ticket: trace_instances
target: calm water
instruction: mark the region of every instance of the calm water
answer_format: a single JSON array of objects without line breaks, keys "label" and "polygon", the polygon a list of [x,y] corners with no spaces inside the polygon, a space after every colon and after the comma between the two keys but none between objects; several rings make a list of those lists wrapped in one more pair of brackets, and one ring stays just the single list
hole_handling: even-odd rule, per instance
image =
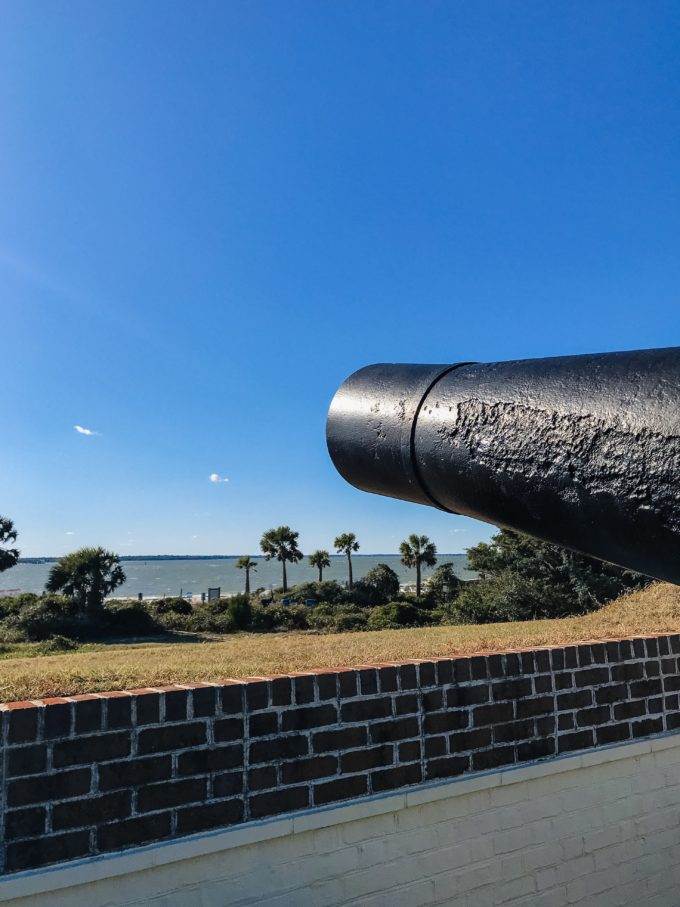
[{"label": "calm water", "polygon": [[[223,594],[242,591],[244,584],[244,573],[235,567],[236,557],[225,557],[220,559],[152,560],[128,561],[122,562],[128,581],[116,591],[115,595],[135,597],[141,592],[145,596],[175,595],[206,592],[209,587],[219,586]],[[21,563],[0,575],[0,591],[18,589],[31,592],[42,592],[50,569],[51,563],[29,564]],[[415,583],[415,570],[408,570],[402,566],[398,555],[356,555],[352,558],[354,578],[359,579],[378,563],[386,563],[399,575],[401,584]],[[251,574],[251,588],[281,586],[281,565],[277,562],[257,558],[257,571]],[[317,571],[309,566],[306,559],[296,565],[288,565],[288,585],[317,579]],[[324,579],[334,579],[344,582],[347,578],[347,565],[345,556],[331,556],[331,567],[324,570]],[[475,577],[466,567],[465,554],[439,555],[439,563],[451,562],[457,575],[465,580]],[[425,570],[424,577],[428,576],[433,570]]]}]

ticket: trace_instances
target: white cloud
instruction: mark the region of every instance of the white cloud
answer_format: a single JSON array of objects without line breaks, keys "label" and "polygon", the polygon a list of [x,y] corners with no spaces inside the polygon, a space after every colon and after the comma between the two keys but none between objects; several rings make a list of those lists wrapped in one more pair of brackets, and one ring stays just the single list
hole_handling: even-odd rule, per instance
[{"label": "white cloud", "polygon": [[93,436],[100,435],[100,433],[96,431],[90,429],[77,424],[73,426],[76,432],[83,435],[88,436]]},{"label": "white cloud", "polygon": [[216,473],[212,473],[209,477],[209,481],[214,484],[225,483],[229,482],[229,478],[220,476],[220,474]]},{"label": "white cloud", "polygon": [[73,536],[75,534],[74,531],[66,531],[65,535],[66,534],[68,536]]},{"label": "white cloud", "polygon": [[192,534],[192,539],[197,539],[199,535],[195,534],[193,536]]}]

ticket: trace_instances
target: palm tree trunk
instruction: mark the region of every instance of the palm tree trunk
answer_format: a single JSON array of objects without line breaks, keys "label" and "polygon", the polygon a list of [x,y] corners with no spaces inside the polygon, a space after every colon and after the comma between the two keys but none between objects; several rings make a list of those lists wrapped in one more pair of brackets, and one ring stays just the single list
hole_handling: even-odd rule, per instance
[{"label": "palm tree trunk", "polygon": [[349,583],[349,589],[352,590],[353,586],[353,577],[352,568],[351,555],[348,551],[348,561]]},{"label": "palm tree trunk", "polygon": [[421,566],[420,561],[416,561],[416,596],[419,600],[421,592]]},{"label": "palm tree trunk", "polygon": [[249,568],[246,568],[245,591],[246,596],[250,596],[250,579],[249,572],[250,574]]},{"label": "palm tree trunk", "polygon": [[322,581],[322,568],[320,565],[318,568],[319,577],[318,582],[321,583]]},{"label": "palm tree trunk", "polygon": [[287,593],[287,579],[286,566],[286,562],[284,559],[282,562],[283,585],[283,594]]}]

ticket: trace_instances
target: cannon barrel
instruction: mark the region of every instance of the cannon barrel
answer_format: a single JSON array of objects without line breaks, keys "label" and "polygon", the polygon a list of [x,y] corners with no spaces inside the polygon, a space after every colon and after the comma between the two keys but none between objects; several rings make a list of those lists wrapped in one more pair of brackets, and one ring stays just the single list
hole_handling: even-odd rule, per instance
[{"label": "cannon barrel", "polygon": [[463,362],[450,365],[376,364],[361,369],[347,379],[334,396],[327,419],[327,444],[333,463],[344,478],[359,489],[466,515],[531,535],[654,577],[680,583],[680,348],[662,349],[488,363]]}]

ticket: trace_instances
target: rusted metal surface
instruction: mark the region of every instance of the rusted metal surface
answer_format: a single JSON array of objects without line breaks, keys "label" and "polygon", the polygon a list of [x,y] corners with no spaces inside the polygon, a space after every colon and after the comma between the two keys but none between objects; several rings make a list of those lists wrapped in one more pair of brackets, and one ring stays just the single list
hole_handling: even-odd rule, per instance
[{"label": "rusted metal surface", "polygon": [[364,368],[346,380],[335,396],[328,416],[327,437],[330,454],[341,475],[360,489],[461,513],[501,526],[513,528],[656,577],[680,583],[680,348],[493,363],[425,366],[384,364]]}]

